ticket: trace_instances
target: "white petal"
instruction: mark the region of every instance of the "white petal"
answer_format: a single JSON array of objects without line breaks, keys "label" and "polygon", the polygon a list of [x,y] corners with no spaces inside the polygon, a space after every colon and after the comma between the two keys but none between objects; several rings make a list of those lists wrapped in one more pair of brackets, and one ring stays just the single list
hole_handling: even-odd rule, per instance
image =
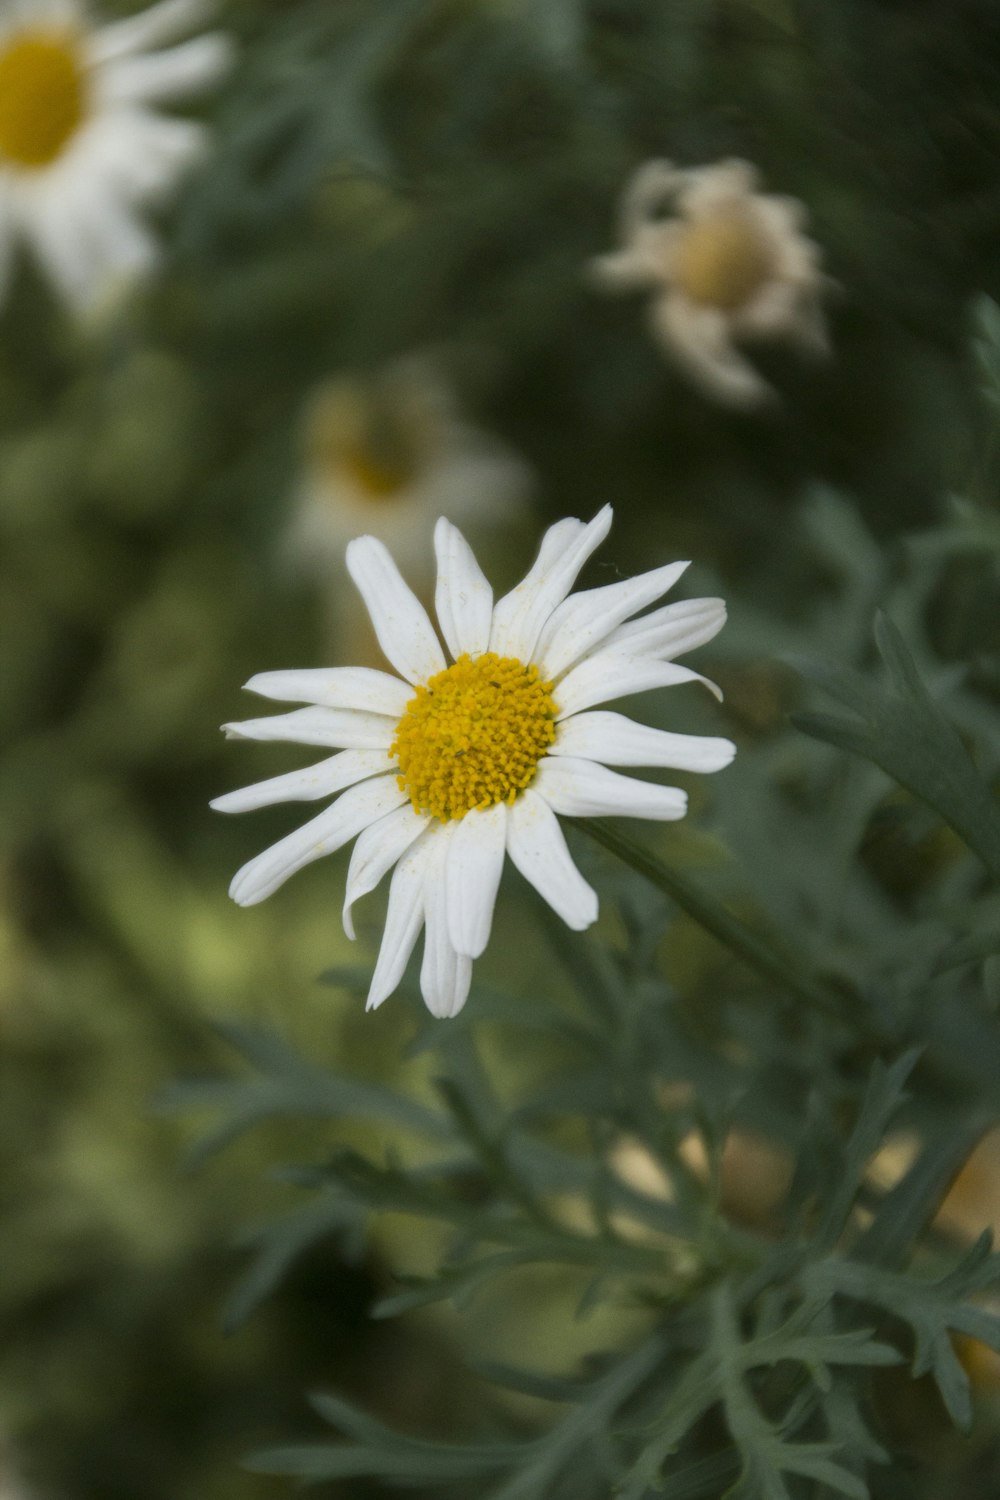
[{"label": "white petal", "polygon": [[612,521],[612,507],[606,505],[586,526],[576,520],[559,522],[547,532],[534,565],[521,583],[499,601],[495,608],[489,648],[502,656],[514,657],[523,662],[531,661],[540,634],[552,613],[568,594],[585,562],[607,535]]},{"label": "white petal", "polygon": [[213,799],[210,804],[214,810],[229,813],[241,812],[285,802],[310,801],[333,795],[366,778],[384,773],[388,768],[387,753],[382,750],[346,750],[312,766],[281,775]]},{"label": "white petal", "polygon": [[794,324],[801,290],[797,285],[783,279],[767,283],[757,295],[739,311],[737,328],[741,334],[762,337],[780,337]]},{"label": "white petal", "polygon": [[130,279],[154,265],[158,255],[155,238],[135,216],[131,208],[84,161],[77,185],[67,188],[64,202],[58,203],[55,191],[39,197],[24,217],[24,226],[53,282],[75,312],[85,313],[120,281]]},{"label": "white petal", "polygon": [[183,99],[209,87],[225,73],[233,60],[234,50],[228,38],[218,33],[200,37],[168,50],[125,58],[103,66],[99,79],[101,103],[112,105],[147,104]]},{"label": "white petal", "polygon": [[353,848],[346,881],[343,923],[346,934],[351,940],[355,938],[352,910],[354,903],[364,895],[374,890],[383,877],[428,826],[428,819],[406,804],[373,823],[360,834]]},{"label": "white petal", "polygon": [[756,216],[776,243],[799,238],[808,221],[808,214],[805,204],[793,197],[771,194],[759,194],[754,196],[753,207]]},{"label": "white petal", "polygon": [[60,202],[53,195],[39,196],[23,218],[23,228],[45,273],[72,312],[80,313],[93,303],[103,281],[103,268],[98,259],[73,196],[69,195]]},{"label": "white petal", "polygon": [[650,312],[655,332],[668,351],[676,355],[708,396],[737,408],[747,409],[758,408],[774,399],[773,391],[733,343],[730,318],[717,309],[693,303],[680,293],[672,292],[653,301]]},{"label": "white petal", "polygon": [[668,732],[638,723],[618,713],[600,711],[579,714],[560,722],[555,743],[549,749],[549,755],[581,757],[608,765],[658,767],[709,773],[722,769],[734,758],[736,746],[728,739]]},{"label": "white petal", "polygon": [[103,26],[90,35],[87,54],[93,62],[103,63],[171,42],[200,25],[213,8],[202,0],[162,0],[161,4],[156,4],[130,18]]},{"label": "white petal", "polygon": [[624,649],[629,653],[669,660],[707,643],[721,630],[726,621],[726,606],[723,600],[715,598],[701,598],[680,601],[620,626],[604,641],[604,648],[609,650]]},{"label": "white petal", "polygon": [[413,684],[426,683],[427,679],[446,668],[445,658],[425,610],[403,579],[386,547],[374,537],[364,536],[351,542],[345,551],[348,570],[366,605],[382,650],[397,672]]},{"label": "white petal", "polygon": [[615,292],[637,289],[648,289],[662,285],[665,279],[665,263],[669,248],[665,253],[664,242],[669,246],[675,236],[667,232],[674,226],[642,225],[625,249],[596,257],[590,261],[588,268],[589,276],[594,285],[600,289]]},{"label": "white petal", "polygon": [[132,278],[153,268],[159,259],[159,248],[153,235],[137,217],[133,209],[109,193],[105,201],[94,206],[91,228],[92,239],[100,245],[105,282],[110,282]]},{"label": "white petal", "polygon": [[544,678],[557,677],[601,642],[624,621],[669,590],[690,564],[685,561],[670,564],[627,580],[571,595],[555,611],[541,633],[534,657]]},{"label": "white petal", "polygon": [[352,709],[390,716],[397,720],[402,716],[413,695],[411,686],[398,678],[374,669],[349,667],[342,668],[275,671],[257,674],[244,685],[246,689],[269,699],[314,704],[336,709]]},{"label": "white petal", "polygon": [[396,720],[387,716],[348,709],[340,710],[323,707],[308,707],[284,714],[225,724],[222,728],[227,738],[287,742],[347,749],[380,749],[388,752],[395,736]]},{"label": "white petal", "polygon": [[673,198],[688,182],[690,174],[687,170],[677,168],[670,160],[653,159],[642,164],[629,181],[622,199],[620,223],[622,241],[627,242],[645,225],[663,223],[662,214]]},{"label": "white petal", "polygon": [[474,809],[458,822],[450,836],[445,873],[448,921],[451,941],[457,951],[474,959],[480,956],[488,944],[505,852],[507,807],[503,802],[484,810]]},{"label": "white petal", "polygon": [[686,181],[680,192],[678,206],[684,215],[697,217],[716,214],[726,209],[747,210],[747,201],[755,193],[759,180],[759,173],[753,165],[741,159],[730,158],[702,168],[689,169],[684,173]]},{"label": "white petal", "polygon": [[311,862],[336,851],[372,822],[391,811],[405,800],[407,794],[399,788],[395,775],[386,775],[354,785],[320,814],[243,866],[232,881],[229,894],[241,907],[257,904],[275,891],[292,875]]},{"label": "white petal", "polygon": [[424,887],[433,847],[432,829],[425,832],[398,861],[391,882],[383,937],[366,1004],[368,1010],[377,1008],[397,987],[403,975],[424,921]]},{"label": "white petal", "polygon": [[451,655],[456,659],[464,653],[475,656],[488,649],[492,617],[493,590],[479,566],[471,549],[458,529],[443,517],[436,523],[434,539],[438,568],[435,608],[441,630]]},{"label": "white petal", "polygon": [[456,824],[433,830],[431,855],[424,882],[424,904],[425,936],[420,981],[422,995],[431,1014],[439,1018],[453,1017],[462,1007],[468,995],[471,979],[472,959],[457,952],[450,936],[448,902],[445,875],[451,843],[456,829]]},{"label": "white petal", "polygon": [[139,108],[119,108],[96,120],[92,131],[95,155],[99,155],[102,179],[118,194],[131,203],[157,201],[163,198],[179,176],[204,150],[209,138],[206,128],[196,121],[159,116]]},{"label": "white petal", "polygon": [[579,931],[589,927],[598,916],[598,897],[580,873],[570,855],[562,830],[554,813],[546,800],[529,787],[516,800],[510,809],[507,821],[507,849],[513,864],[571,929]]},{"label": "white petal", "polygon": [[706,678],[678,664],[647,657],[635,657],[622,651],[607,649],[587,658],[572,669],[556,690],[557,719],[561,720],[588,708],[631,694],[696,681],[706,686],[721,700],[721,690]]},{"label": "white petal", "polygon": [[553,811],[564,816],[595,817],[618,815],[665,821],[677,820],[685,815],[688,796],[679,788],[665,787],[624,776],[588,760],[572,757],[551,757],[541,763],[533,783],[533,789],[548,802]]}]

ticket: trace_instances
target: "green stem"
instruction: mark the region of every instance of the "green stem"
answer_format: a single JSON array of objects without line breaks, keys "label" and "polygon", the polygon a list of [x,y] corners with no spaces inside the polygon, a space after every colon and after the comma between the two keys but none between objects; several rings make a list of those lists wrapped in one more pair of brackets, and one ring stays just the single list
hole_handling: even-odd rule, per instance
[{"label": "green stem", "polygon": [[674,868],[667,865],[651,852],[600,820],[570,819],[575,824],[666,894],[701,926],[764,978],[808,1005],[843,1020],[844,997],[826,988],[807,971],[803,962],[765,939],[719,903],[707,897]]}]

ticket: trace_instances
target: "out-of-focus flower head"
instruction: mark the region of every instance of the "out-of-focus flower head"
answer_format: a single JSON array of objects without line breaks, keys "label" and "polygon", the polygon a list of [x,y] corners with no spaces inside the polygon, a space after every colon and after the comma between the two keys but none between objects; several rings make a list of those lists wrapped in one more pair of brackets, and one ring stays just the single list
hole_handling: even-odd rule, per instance
[{"label": "out-of-focus flower head", "polygon": [[18,241],[26,241],[54,287],[74,312],[85,313],[114,284],[148,270],[157,258],[157,244],[137,210],[162,199],[205,144],[206,132],[197,122],[161,116],[156,106],[190,97],[219,78],[232,59],[229,41],[218,33],[167,46],[204,21],[209,7],[205,0],[166,0],[128,19],[96,26],[81,0],[5,0],[0,5],[0,298],[7,291]]},{"label": "out-of-focus flower head", "polygon": [[443,511],[464,523],[501,522],[519,515],[532,485],[529,467],[496,438],[476,428],[460,417],[450,388],[429,360],[415,356],[394,362],[368,378],[344,376],[331,379],[316,391],[307,408],[304,426],[305,464],[289,541],[292,555],[299,567],[323,579],[342,574],[345,545],[358,534],[371,534],[389,545],[421,589],[433,582],[433,558],[430,540],[434,521]]},{"label": "out-of-focus flower head", "polygon": [[768,400],[774,394],[735,343],[744,338],[792,339],[808,352],[821,355],[828,347],[820,297],[829,282],[820,269],[820,248],[802,231],[806,212],[798,200],[757,192],[758,172],[746,161],[728,160],[698,169],[680,169],[668,161],[653,160],[640,167],[626,188],[621,209],[621,249],[591,263],[598,282],[611,290],[642,288],[653,291],[651,315],[656,338],[709,396],[733,406],[752,407]]}]

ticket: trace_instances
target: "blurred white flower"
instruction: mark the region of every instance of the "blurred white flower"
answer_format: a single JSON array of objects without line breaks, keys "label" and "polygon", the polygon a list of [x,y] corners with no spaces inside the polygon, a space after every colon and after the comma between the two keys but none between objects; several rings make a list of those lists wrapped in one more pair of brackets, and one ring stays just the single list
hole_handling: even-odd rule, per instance
[{"label": "blurred white flower", "polygon": [[303,866],[356,840],[347,878],[343,925],[353,939],[352,905],[394,867],[383,939],[367,1005],[375,1008],[397,987],[422,928],[426,928],[420,983],[427,1006],[437,1017],[457,1014],[469,993],[472,962],[487,946],[505,855],[572,929],[583,930],[597,918],[598,900],[570,857],[557,817],[620,815],[659,820],[679,820],[687,810],[684,791],[620,775],[608,766],[649,766],[711,773],[727,765],[735,752],[730,740],[656,730],[595,706],[633,693],[703,679],[673,659],[713,638],[726,619],[720,599],[685,600],[632,619],[671,588],[688,564],[675,562],[627,580],[570,595],[577,574],[610,530],[611,508],[606,506],[589,524],[566,518],[547,530],[535,563],[522,582],[494,605],[492,590],[460,532],[442,517],[434,532],[438,567],[435,609],[450,661],[429,618],[380,541],[368,535],[349,543],[346,563],[370,613],[383,652],[399,676],[363,668],[267,672],[245,685],[266,698],[309,705],[293,712],[224,726],[230,737],[327,746],[340,752],[314,765],[218,798],[211,805],[225,813],[342,794],[323,812],[242,867],[229,890],[241,906],[263,901]]},{"label": "blurred white flower", "polygon": [[367,379],[345,376],[332,379],[319,388],[307,409],[304,431],[305,463],[288,541],[295,565],[325,582],[342,574],[345,548],[351,539],[365,532],[385,542],[414,578],[419,590],[434,578],[430,538],[435,519],[444,511],[460,522],[501,522],[519,515],[533,483],[530,468],[498,439],[475,428],[459,416],[450,390],[429,360],[417,356],[397,361]]},{"label": "blurred white flower", "polygon": [[803,231],[806,210],[798,200],[757,192],[758,172],[745,161],[729,160],[698,169],[679,169],[667,160],[644,163],[627,186],[621,208],[621,249],[591,263],[597,280],[608,289],[646,288],[654,291],[651,313],[655,335],[707,394],[734,406],[756,406],[773,395],[770,388],[733,342],[745,338],[787,338],[816,355],[829,350],[820,298],[830,283],[820,269],[820,249]]},{"label": "blurred white flower", "polygon": [[209,8],[205,0],[166,0],[128,19],[97,26],[80,0],[0,0],[0,298],[8,288],[17,241],[25,239],[60,295],[78,314],[86,311],[113,284],[148,269],[156,259],[157,245],[136,210],[160,200],[204,145],[205,129],[193,121],[163,117],[155,108],[160,102],[184,99],[214,82],[230,63],[231,47],[224,35],[209,34],[176,46],[164,46],[202,22]]}]

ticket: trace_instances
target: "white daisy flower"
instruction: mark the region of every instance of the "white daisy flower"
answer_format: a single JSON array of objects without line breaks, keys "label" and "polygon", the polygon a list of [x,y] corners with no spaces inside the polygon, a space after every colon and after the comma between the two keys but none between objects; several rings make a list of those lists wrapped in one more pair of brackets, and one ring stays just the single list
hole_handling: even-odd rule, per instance
[{"label": "white daisy flower", "polygon": [[167,118],[156,112],[160,102],[187,98],[219,78],[231,58],[229,41],[215,33],[175,46],[165,46],[202,21],[208,8],[204,0],[166,0],[131,18],[100,26],[92,21],[81,0],[0,0],[0,298],[7,289],[18,239],[26,240],[59,293],[75,312],[85,312],[111,283],[146,270],[156,259],[156,244],[136,210],[161,198],[205,143],[204,128],[192,121]]},{"label": "white daisy flower", "polygon": [[819,268],[820,248],[803,233],[805,207],[795,199],[757,192],[758,174],[749,163],[731,159],[705,168],[681,170],[668,161],[649,161],[638,170],[625,191],[621,213],[622,250],[592,262],[598,281],[610,289],[646,288],[655,292],[650,313],[659,342],[709,395],[737,406],[758,405],[772,395],[771,389],[733,343],[744,338],[789,338],[811,353],[827,353],[828,346],[820,296],[830,283]]},{"label": "white daisy flower", "polygon": [[610,529],[612,509],[606,507],[588,524],[568,518],[551,526],[525,579],[494,605],[492,590],[461,533],[442,517],[434,534],[438,571],[435,603],[441,638],[380,540],[367,535],[349,543],[346,561],[394,674],[361,668],[267,672],[245,684],[263,697],[308,705],[291,712],[224,726],[228,737],[316,744],[339,752],[317,764],[218,798],[212,807],[232,813],[284,801],[309,801],[341,793],[322,813],[242,867],[229,890],[241,906],[262,901],[305,865],[356,840],[345,885],[344,928],[353,939],[352,906],[394,866],[383,938],[368,997],[368,1008],[378,1006],[398,986],[421,929],[426,927],[420,983],[427,1006],[435,1016],[454,1016],[468,995],[472,962],[487,946],[505,855],[573,930],[584,930],[597,918],[598,898],[571,859],[557,816],[589,817],[615,814],[660,820],[681,819],[687,807],[684,791],[623,776],[611,766],[646,766],[708,772],[727,766],[736,749],[729,740],[657,730],[596,706],[644,690],[695,681],[717,688],[673,659],[713,638],[726,620],[721,599],[684,600],[633,618],[672,587],[688,564],[672,563],[628,580],[570,595],[576,576]]},{"label": "white daisy flower", "polygon": [[459,414],[452,391],[429,359],[413,356],[392,363],[368,379],[341,375],[321,385],[309,404],[304,425],[305,467],[289,537],[289,550],[297,565],[326,579],[339,571],[348,541],[365,532],[389,544],[404,567],[432,583],[433,565],[429,540],[434,521],[443,511],[459,520],[503,521],[522,509],[531,487],[530,468],[495,437],[476,428]]}]

